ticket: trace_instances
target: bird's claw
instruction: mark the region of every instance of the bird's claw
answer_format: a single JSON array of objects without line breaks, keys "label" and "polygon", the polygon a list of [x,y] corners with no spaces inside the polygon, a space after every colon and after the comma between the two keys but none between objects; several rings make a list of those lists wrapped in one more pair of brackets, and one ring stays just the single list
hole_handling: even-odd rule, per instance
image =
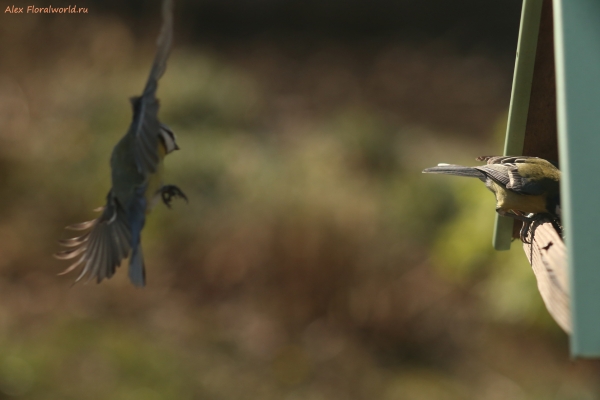
[{"label": "bird's claw", "polygon": [[523,243],[527,244],[531,244],[531,241],[528,241],[528,238],[530,230],[532,223],[532,221],[523,221],[522,226],[520,232],[520,238]]},{"label": "bird's claw", "polygon": [[188,199],[181,189],[174,185],[164,185],[160,190],[162,201],[168,208],[172,208],[170,204],[173,198],[183,198],[187,204]]}]

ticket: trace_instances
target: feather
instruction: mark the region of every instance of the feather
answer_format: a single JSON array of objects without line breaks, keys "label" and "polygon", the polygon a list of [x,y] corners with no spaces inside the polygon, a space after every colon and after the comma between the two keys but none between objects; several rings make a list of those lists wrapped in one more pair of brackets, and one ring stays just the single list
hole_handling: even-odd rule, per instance
[{"label": "feather", "polygon": [[90,228],[96,221],[97,220],[90,220],[92,221],[88,221],[80,223],[70,225],[66,227],[65,228],[65,229],[78,231],[82,230],[86,230]]}]

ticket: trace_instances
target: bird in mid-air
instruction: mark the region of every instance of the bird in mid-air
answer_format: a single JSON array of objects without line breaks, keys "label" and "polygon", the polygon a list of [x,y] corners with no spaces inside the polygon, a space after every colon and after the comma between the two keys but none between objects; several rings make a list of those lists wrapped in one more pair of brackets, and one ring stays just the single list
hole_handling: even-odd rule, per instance
[{"label": "bird in mid-air", "polygon": [[187,199],[184,193],[174,185],[163,185],[161,177],[164,156],[178,149],[173,132],[158,120],[159,103],[156,97],[158,81],[165,71],[173,35],[172,0],[164,0],[162,7],[162,15],[163,21],[157,44],[157,52],[147,81],[141,96],[132,97],[133,119],[127,132],[114,148],[110,159],[112,186],[106,198],[106,205],[96,210],[102,213],[97,219],[67,227],[72,230],[90,230],[81,236],[58,241],[68,249],[55,254],[58,259],[78,259],[61,274],[67,273],[82,265],[82,270],[75,282],[87,275],[89,280],[96,279],[99,284],[103,279],[112,277],[122,260],[130,255],[129,270],[129,277],[134,286],[145,286],[145,269],[141,246],[141,232],[144,226],[146,215],[160,199],[169,207],[172,198],[179,197]]},{"label": "bird in mid-air", "polygon": [[523,227],[520,232],[521,240],[525,242],[530,223],[541,216],[549,216],[560,229],[560,171],[554,164],[542,158],[523,156],[484,156],[476,159],[480,161],[486,161],[486,165],[471,167],[449,164],[439,164],[435,167],[424,169],[422,173],[430,173],[445,174],[478,178],[485,183],[487,188],[495,194],[496,200],[496,210],[500,215],[514,218],[524,222]]}]

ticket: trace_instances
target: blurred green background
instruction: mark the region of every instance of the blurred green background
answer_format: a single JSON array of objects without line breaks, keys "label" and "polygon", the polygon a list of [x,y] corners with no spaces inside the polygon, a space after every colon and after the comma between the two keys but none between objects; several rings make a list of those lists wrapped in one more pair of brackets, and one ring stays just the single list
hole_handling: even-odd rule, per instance
[{"label": "blurred green background", "polygon": [[476,155],[501,153],[518,30],[520,2],[372,1],[189,1],[176,3],[176,44],[160,86],[161,119],[175,130],[181,150],[166,158],[167,182],[181,186],[191,202],[175,202],[171,211],[159,204],[148,220],[143,236],[149,286],[140,291],[129,285],[124,265],[110,282],[71,285],[76,275],[55,276],[68,265],[51,258],[59,238],[69,237],[63,226],[94,218],[93,208],[102,205],[110,184],[108,161],[112,147],[126,131],[131,117],[128,97],[141,92],[150,67],[160,21],[158,2],[85,1],[89,15],[0,15],[0,399],[407,399],[600,399],[600,370],[595,362],[569,361],[567,336],[552,322],[540,299],[533,274],[519,245],[502,254],[491,250],[494,198],[477,180],[421,175],[421,169],[443,162],[474,164]]}]

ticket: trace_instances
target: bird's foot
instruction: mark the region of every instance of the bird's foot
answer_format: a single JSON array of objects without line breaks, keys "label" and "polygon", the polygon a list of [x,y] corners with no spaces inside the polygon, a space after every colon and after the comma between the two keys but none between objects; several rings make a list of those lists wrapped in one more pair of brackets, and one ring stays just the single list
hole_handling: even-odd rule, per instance
[{"label": "bird's foot", "polygon": [[161,187],[160,192],[163,203],[169,208],[171,208],[170,204],[173,198],[183,198],[187,204],[188,199],[181,189],[174,185],[165,185]]},{"label": "bird's foot", "polygon": [[528,238],[531,226],[533,222],[534,221],[523,221],[522,226],[519,233],[520,239],[523,243],[527,244],[531,244],[531,241],[528,240]]},{"label": "bird's foot", "polygon": [[509,217],[517,220],[522,221],[522,227],[519,233],[519,237],[522,242],[527,244],[531,244],[531,241],[528,240],[529,233],[533,222],[539,220],[539,214],[525,214],[517,210],[509,210],[511,211],[504,210],[497,208],[497,213],[503,216]]},{"label": "bird's foot", "polygon": [[529,235],[530,231],[533,236],[532,225],[534,222],[539,220],[539,214],[530,214],[526,215],[521,212],[517,210],[511,210],[522,222],[522,226],[519,235],[522,242],[526,244],[531,244],[533,240],[528,240]]}]

